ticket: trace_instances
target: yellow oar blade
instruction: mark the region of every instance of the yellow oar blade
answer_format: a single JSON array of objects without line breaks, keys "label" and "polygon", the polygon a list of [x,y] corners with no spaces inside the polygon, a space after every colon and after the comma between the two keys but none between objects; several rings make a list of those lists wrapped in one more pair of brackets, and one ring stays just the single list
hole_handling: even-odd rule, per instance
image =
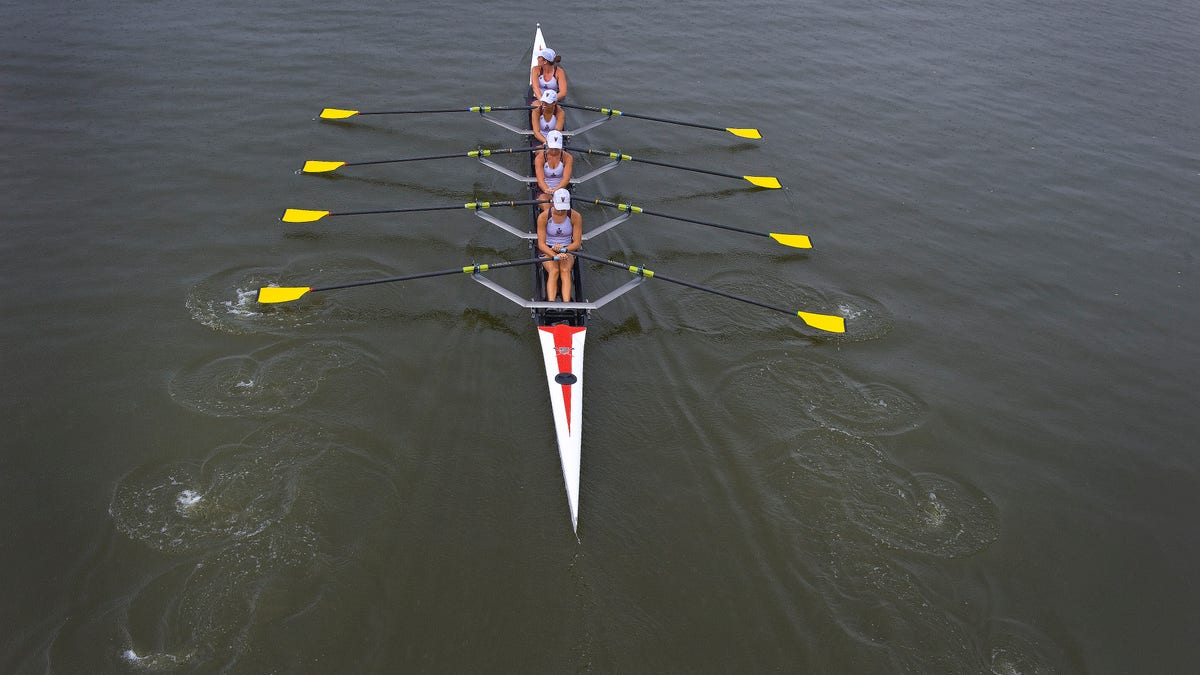
[{"label": "yellow oar blade", "polygon": [[306,173],[314,173],[331,172],[345,165],[345,162],[331,161],[325,161],[307,160],[301,170]]},{"label": "yellow oar blade", "polygon": [[727,131],[736,136],[751,139],[761,139],[762,137],[759,131],[753,128],[726,128]]},{"label": "yellow oar blade", "polygon": [[329,211],[306,210],[288,208],[280,219],[284,222],[293,223],[314,222],[330,214]]},{"label": "yellow oar blade", "polygon": [[777,178],[768,176],[743,176],[743,178],[758,187],[774,189],[778,189],[782,187]]},{"label": "yellow oar blade", "polygon": [[845,333],[845,322],[843,317],[838,316],[809,313],[798,310],[797,315],[804,320],[806,324],[814,328],[828,332],[839,333]]},{"label": "yellow oar blade", "polygon": [[770,233],[769,236],[781,244],[792,247],[801,248],[812,248],[811,242],[809,237],[805,235],[793,234]]},{"label": "yellow oar blade", "polygon": [[359,111],[328,108],[326,108],[321,111],[320,117],[326,119],[343,119],[354,116],[359,114]]},{"label": "yellow oar blade", "polygon": [[257,301],[264,304],[290,302],[298,299],[311,290],[311,287],[264,287],[259,290]]}]

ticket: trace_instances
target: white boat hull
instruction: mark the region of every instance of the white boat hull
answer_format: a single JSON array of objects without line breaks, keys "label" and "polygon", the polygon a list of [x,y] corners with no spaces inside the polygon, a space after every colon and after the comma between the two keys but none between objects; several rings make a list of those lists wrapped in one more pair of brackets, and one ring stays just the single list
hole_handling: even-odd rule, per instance
[{"label": "white boat hull", "polygon": [[583,363],[586,326],[553,325],[537,327],[541,343],[564,480],[573,530],[577,533],[581,460],[583,393]]}]

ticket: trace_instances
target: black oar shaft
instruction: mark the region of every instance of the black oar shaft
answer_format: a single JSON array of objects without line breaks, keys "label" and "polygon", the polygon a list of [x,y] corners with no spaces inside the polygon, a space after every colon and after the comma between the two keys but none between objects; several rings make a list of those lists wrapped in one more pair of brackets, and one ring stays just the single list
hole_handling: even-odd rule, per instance
[{"label": "black oar shaft", "polygon": [[413,161],[419,161],[467,157],[467,153],[458,153],[424,156],[384,160],[349,162],[343,166],[359,166],[379,164],[408,162]]},{"label": "black oar shaft", "polygon": [[534,106],[481,106],[466,108],[414,110],[388,111],[358,112],[358,115],[383,115],[408,114],[460,113],[465,112],[473,112],[480,113],[494,111],[521,110],[531,110]]},{"label": "black oar shaft", "polygon": [[769,234],[750,230],[734,226],[710,222],[672,215],[651,211],[629,204],[622,204],[600,199],[589,200],[598,205],[610,206],[623,211],[641,213],[654,216],[702,225],[748,234],[770,238]]},{"label": "black oar shaft", "polygon": [[670,168],[701,173],[740,180],[745,180],[744,176],[685,166],[672,164],[650,160],[635,158],[621,153],[590,149],[564,146],[565,149],[590,155],[607,157],[619,161],[631,161],[650,164]]},{"label": "black oar shaft", "polygon": [[749,298],[680,279],[667,276],[640,266],[634,266],[587,254],[581,251],[576,251],[572,254],[582,258],[628,271],[636,275],[650,278],[659,279],[709,293],[795,316],[795,311],[768,304]]},{"label": "black oar shaft", "polygon": [[726,127],[720,127],[695,123],[674,120],[630,113],[614,109],[590,106],[577,105],[566,103],[560,103],[564,107],[590,111],[612,116],[621,116],[665,123],[692,127],[720,131],[727,131]]},{"label": "black oar shaft", "polygon": [[445,159],[450,158],[476,157],[503,154],[533,152],[542,149],[536,146],[529,148],[517,148],[485,149],[447,154],[414,157],[384,160],[352,162],[345,163],[344,166],[359,166],[392,163]]},{"label": "black oar shaft", "polygon": [[485,201],[462,204],[417,207],[364,211],[329,213],[328,217],[340,216],[381,214],[463,209],[472,210],[477,210],[495,207],[511,207],[545,203],[550,200],[510,200],[508,201]]},{"label": "black oar shaft", "polygon": [[541,257],[526,260],[467,266],[438,271],[348,283],[311,288],[308,292],[315,292],[333,290],[427,278],[457,274],[469,274],[488,271],[494,269],[534,264],[550,260],[550,258]]}]

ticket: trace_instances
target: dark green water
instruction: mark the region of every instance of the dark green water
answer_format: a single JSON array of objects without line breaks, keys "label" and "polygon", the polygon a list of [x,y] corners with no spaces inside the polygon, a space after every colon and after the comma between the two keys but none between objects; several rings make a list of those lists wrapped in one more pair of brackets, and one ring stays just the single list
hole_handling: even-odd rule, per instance
[{"label": "dark green water", "polygon": [[[1197,658],[1197,434],[1193,377],[1200,365],[1196,214],[1200,191],[1200,11],[1193,3],[967,3],[570,3],[545,17],[516,2],[459,6],[94,2],[0,6],[2,187],[3,375],[2,661],[5,672],[925,672],[1065,673],[1190,672]],[[471,115],[411,116],[335,124],[313,121],[324,106],[372,110],[516,104],[536,21],[569,70],[573,102],[763,131],[764,141],[622,118],[585,134],[587,145],[670,163],[780,178],[786,190],[760,192],[720,178],[628,164],[580,189],[675,215],[813,237],[813,250],[641,216],[598,238],[589,250],[776,304],[847,315],[847,335],[814,343],[788,317],[652,281],[593,315],[589,336],[579,542],[571,535],[537,342],[526,313],[461,277],[325,294],[267,311],[252,301],[260,284],[313,285],[524,257],[520,242],[465,212],[339,218],[297,227],[277,221],[285,206],[346,211],[521,197],[519,184],[470,160],[367,166],[326,178],[296,174],[304,159],[368,160],[514,146],[518,138]],[[592,298],[626,281],[618,270],[588,268]],[[502,269],[491,278],[524,293],[528,273]],[[591,210],[592,227],[614,214]]]}]

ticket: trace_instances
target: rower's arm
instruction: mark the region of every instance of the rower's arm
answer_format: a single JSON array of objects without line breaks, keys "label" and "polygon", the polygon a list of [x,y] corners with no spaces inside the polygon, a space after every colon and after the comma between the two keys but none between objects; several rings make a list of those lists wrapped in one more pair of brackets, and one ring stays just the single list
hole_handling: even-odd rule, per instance
[{"label": "rower's arm", "polygon": [[533,101],[538,101],[541,96],[541,90],[539,80],[539,67],[534,65],[531,69],[530,81],[533,94]]},{"label": "rower's arm", "polygon": [[567,248],[568,251],[578,251],[582,246],[582,216],[577,210],[572,210],[571,215],[573,230],[573,239],[571,244]]},{"label": "rower's arm", "polygon": [[570,183],[573,173],[573,158],[571,154],[564,150],[562,153],[562,159],[564,167],[563,175],[559,185],[562,187],[567,187]]},{"label": "rower's arm", "polygon": [[539,118],[541,115],[541,110],[536,106],[531,112],[531,127],[533,136],[544,145],[546,141],[540,130]]},{"label": "rower's arm", "polygon": [[542,150],[534,155],[534,163],[536,183],[541,191],[548,194],[554,192],[546,185],[544,168],[545,162]]},{"label": "rower's arm", "polygon": [[567,77],[563,68],[558,69],[557,77],[559,84],[558,98],[560,101],[566,98],[568,91],[568,86]]}]

